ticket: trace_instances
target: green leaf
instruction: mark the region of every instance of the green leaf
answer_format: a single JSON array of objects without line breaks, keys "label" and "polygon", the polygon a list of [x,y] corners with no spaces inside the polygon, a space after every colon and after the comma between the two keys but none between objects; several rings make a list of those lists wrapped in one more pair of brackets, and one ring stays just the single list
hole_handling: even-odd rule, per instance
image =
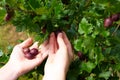
[{"label": "green leaf", "polygon": [[40,4],[39,6],[39,1],[37,0],[29,0],[28,2],[33,10],[37,8],[39,8]]},{"label": "green leaf", "polygon": [[101,33],[103,37],[108,37],[110,34],[110,32],[106,31],[102,31],[102,33]]},{"label": "green leaf", "polygon": [[50,11],[48,10],[44,7],[39,7],[41,8],[36,8],[35,12],[37,13],[35,14],[41,15],[46,14]]},{"label": "green leaf", "polygon": [[95,80],[94,77],[95,76],[90,75],[90,76],[85,79],[87,80]]},{"label": "green leaf", "polygon": [[96,30],[92,33],[91,37],[92,35],[92,38],[96,38],[96,37],[99,33],[100,32]]},{"label": "green leaf", "polygon": [[83,40],[82,39],[78,39],[74,41],[74,47],[77,51],[81,51],[82,49],[81,45],[82,45]]},{"label": "green leaf", "polygon": [[17,0],[5,0],[7,4],[9,4],[11,6],[15,6],[15,5],[17,2]]},{"label": "green leaf", "polygon": [[6,61],[7,62],[9,58],[6,54],[2,54],[4,55],[0,56],[0,65],[5,65]]},{"label": "green leaf", "polygon": [[89,59],[91,59],[91,60],[96,58],[95,51],[94,49],[90,49],[89,54]]},{"label": "green leaf", "polygon": [[83,18],[81,22],[79,23],[79,27],[78,32],[81,34],[88,34],[92,32],[93,28],[91,24],[89,24],[87,20],[85,19],[87,18]]},{"label": "green leaf", "polygon": [[89,61],[87,62],[82,62],[81,66],[81,70],[87,71],[89,73],[96,67],[95,63],[93,63]]},{"label": "green leaf", "polygon": [[57,5],[58,6],[54,7],[55,13],[55,15],[61,14],[59,13],[61,12],[63,8],[61,4],[57,4]]},{"label": "green leaf", "polygon": [[87,51],[88,53],[88,51],[93,49],[95,45],[94,39],[92,37],[86,36],[88,37],[85,37],[82,44],[81,45],[84,49],[85,54]]},{"label": "green leaf", "polygon": [[101,78],[105,78],[104,79],[108,80],[111,74],[111,71],[105,71],[107,72],[103,72],[99,74],[100,79]]},{"label": "green leaf", "polygon": [[0,7],[0,25],[2,21],[3,22],[5,17],[6,11],[5,9]]},{"label": "green leaf", "polygon": [[89,50],[89,59],[94,60],[95,60],[95,64],[99,64],[100,62],[104,60],[104,56],[103,56],[101,48],[97,47],[95,48],[93,48]]},{"label": "green leaf", "polygon": [[118,71],[120,71],[120,63],[119,63],[115,65],[114,64],[114,69]]},{"label": "green leaf", "polygon": [[105,49],[103,53],[106,55],[106,54],[110,54],[111,50],[111,47],[107,48],[103,48]]},{"label": "green leaf", "polygon": [[98,64],[105,59],[105,58],[102,53],[102,49],[98,47],[96,47],[95,50],[95,58],[96,62],[94,63]]},{"label": "green leaf", "polygon": [[111,57],[115,59],[119,64],[120,62],[120,44],[115,45],[113,48],[112,48],[110,53]]}]

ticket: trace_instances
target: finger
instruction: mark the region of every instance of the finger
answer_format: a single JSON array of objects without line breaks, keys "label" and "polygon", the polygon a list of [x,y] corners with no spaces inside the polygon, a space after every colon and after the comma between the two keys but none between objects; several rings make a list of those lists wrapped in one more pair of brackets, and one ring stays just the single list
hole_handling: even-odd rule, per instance
[{"label": "finger", "polygon": [[37,60],[43,60],[49,55],[45,53],[40,53],[35,57],[39,59]]},{"label": "finger", "polygon": [[40,42],[35,42],[30,48],[30,49],[34,48],[38,49],[38,43]]},{"label": "finger", "polygon": [[18,45],[21,46],[22,48],[26,48],[32,45],[33,41],[33,39],[31,38],[29,38],[20,44]]},{"label": "finger", "polygon": [[44,47],[48,44],[48,40],[44,41],[39,47],[39,49],[43,48]]},{"label": "finger", "polygon": [[48,54],[49,49],[48,51],[49,47],[48,40],[46,40],[43,44],[42,43],[40,47],[39,50],[40,48],[39,52],[40,52],[36,57],[36,59],[40,62],[38,63],[42,63],[44,59],[45,60],[47,58]]},{"label": "finger", "polygon": [[48,55],[49,44],[47,39],[45,42],[44,40],[44,43],[40,45],[39,49],[39,53],[40,52],[43,54],[47,54]]},{"label": "finger", "polygon": [[64,42],[62,33],[59,33],[57,39],[59,49],[63,49],[62,50],[66,49],[66,46]]},{"label": "finger", "polygon": [[73,58],[73,53],[71,44],[66,35],[65,32],[61,32],[63,33],[63,38],[68,50],[69,55],[70,53],[71,58]]},{"label": "finger", "polygon": [[54,50],[55,44],[55,34],[53,33],[51,33],[49,43],[49,50],[50,54],[55,52],[55,48]]},{"label": "finger", "polygon": [[66,36],[65,32],[61,32],[63,33],[63,38],[65,41],[65,43],[69,45],[70,47],[71,45],[71,44],[68,38],[67,39],[67,34]]},{"label": "finger", "polygon": [[63,38],[65,43],[69,50],[70,51],[72,51],[72,47],[71,44],[66,35],[63,31],[62,34],[63,32]]},{"label": "finger", "polygon": [[48,55],[48,51],[44,53],[41,53],[43,61]]},{"label": "finger", "polygon": [[[38,62],[39,64],[42,63],[44,59],[48,56],[48,48],[49,46],[48,45],[45,45],[47,41],[44,42],[45,44],[42,44],[42,46],[41,49],[39,50],[39,54],[38,55],[36,55],[36,57],[32,60],[35,61],[37,63]],[[44,47],[43,45],[45,45]]]},{"label": "finger", "polygon": [[54,48],[55,52],[56,53],[58,49],[58,45],[56,37],[55,38],[55,44]]},{"label": "finger", "polygon": [[[45,59],[46,57],[47,59],[47,55],[45,54],[39,53],[41,54],[39,54],[33,59],[28,61],[31,61],[29,63],[34,65],[35,66],[39,66]],[[33,66],[33,68],[34,68],[34,67]]]}]

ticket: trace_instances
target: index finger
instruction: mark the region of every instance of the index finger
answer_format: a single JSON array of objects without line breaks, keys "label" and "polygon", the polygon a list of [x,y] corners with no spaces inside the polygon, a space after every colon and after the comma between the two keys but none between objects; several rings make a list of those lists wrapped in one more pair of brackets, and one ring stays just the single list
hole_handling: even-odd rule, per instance
[{"label": "index finger", "polygon": [[66,45],[69,53],[72,58],[73,58],[73,53],[71,44],[66,35],[65,32],[61,32],[63,33],[63,38]]},{"label": "index finger", "polygon": [[55,34],[52,32],[50,36],[49,42],[50,46],[49,44],[50,48],[49,46],[50,54],[52,53],[52,55],[55,51]]},{"label": "index finger", "polygon": [[59,49],[64,50],[68,49],[66,47],[66,46],[65,42],[64,42],[62,33],[59,33],[57,39]]}]

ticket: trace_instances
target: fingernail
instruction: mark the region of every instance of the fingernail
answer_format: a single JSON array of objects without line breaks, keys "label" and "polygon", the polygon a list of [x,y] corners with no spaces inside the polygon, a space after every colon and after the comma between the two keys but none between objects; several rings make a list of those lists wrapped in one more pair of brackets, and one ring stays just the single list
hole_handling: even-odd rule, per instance
[{"label": "fingernail", "polygon": [[32,42],[34,40],[30,37],[27,39]]},{"label": "fingernail", "polygon": [[62,38],[62,33],[59,33],[58,36]]}]

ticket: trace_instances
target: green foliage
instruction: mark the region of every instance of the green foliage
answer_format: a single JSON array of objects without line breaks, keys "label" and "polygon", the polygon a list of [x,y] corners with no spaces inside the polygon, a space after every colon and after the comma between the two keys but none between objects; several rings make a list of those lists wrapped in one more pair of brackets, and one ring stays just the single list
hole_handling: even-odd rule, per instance
[{"label": "green foliage", "polygon": [[6,13],[6,12],[1,6],[0,9],[0,25],[3,21],[4,17]]},{"label": "green foliage", "polygon": [[0,50],[0,66],[1,68],[4,64],[5,65],[9,58],[9,55],[6,55],[5,52],[4,54],[2,50]]},{"label": "green foliage", "polygon": [[[120,70],[120,30],[118,27],[120,26],[120,22],[119,21],[114,23],[111,27],[106,29],[103,24],[105,18],[120,11],[119,4],[120,6],[120,0],[66,0],[66,2],[59,0],[2,0],[4,1],[0,1],[0,24],[6,23],[3,19],[8,11],[6,10],[5,5],[9,5],[9,9],[14,10],[14,15],[9,22],[13,23],[16,27],[17,32],[18,31],[26,31],[29,33],[34,33],[36,34],[35,39],[40,41],[41,42],[48,37],[50,33],[54,31],[59,29],[65,31],[67,34],[74,48],[74,52],[76,56],[76,58],[73,63],[72,63],[68,72],[67,79],[70,80],[117,80],[119,79],[117,74]],[[43,74],[43,71],[40,72],[41,69],[44,69],[40,67],[35,71],[30,73],[36,73],[30,77],[27,74],[26,77],[27,77],[31,80],[36,76],[36,74],[40,75]],[[79,60],[79,58],[77,55],[78,51],[82,52],[84,55],[85,59],[83,60]]]}]

